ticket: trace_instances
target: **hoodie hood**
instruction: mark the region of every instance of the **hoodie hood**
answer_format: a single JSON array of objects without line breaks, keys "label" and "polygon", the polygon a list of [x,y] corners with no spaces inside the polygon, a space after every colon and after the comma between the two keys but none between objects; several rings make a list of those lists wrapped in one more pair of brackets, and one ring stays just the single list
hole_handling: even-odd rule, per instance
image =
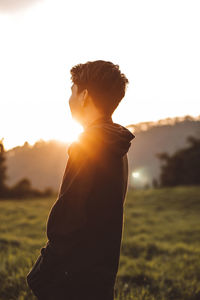
[{"label": "hoodie hood", "polygon": [[[131,141],[135,138],[135,135],[129,130],[125,127],[119,124],[113,122],[111,117],[102,117],[98,119],[97,119],[86,127],[85,131],[82,133],[79,139],[83,138],[87,136],[88,139],[93,140],[93,145],[96,148],[95,146],[98,145],[98,147],[108,150],[108,149],[114,153],[118,155],[123,156],[127,153],[131,145]],[[94,145],[95,142],[96,145]]]}]

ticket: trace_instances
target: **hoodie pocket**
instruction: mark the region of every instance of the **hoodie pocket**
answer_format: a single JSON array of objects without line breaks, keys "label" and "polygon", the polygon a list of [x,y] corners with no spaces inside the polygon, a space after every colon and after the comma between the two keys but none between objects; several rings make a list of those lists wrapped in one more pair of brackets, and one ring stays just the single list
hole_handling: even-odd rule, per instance
[{"label": "hoodie pocket", "polygon": [[56,261],[51,259],[52,258],[48,255],[41,254],[37,259],[35,263],[30,271],[27,275],[27,282],[29,286],[35,294],[40,290],[43,290],[49,287],[53,287],[58,286],[67,285],[68,279],[68,274],[67,270],[63,269],[61,265],[60,264],[56,264]]}]

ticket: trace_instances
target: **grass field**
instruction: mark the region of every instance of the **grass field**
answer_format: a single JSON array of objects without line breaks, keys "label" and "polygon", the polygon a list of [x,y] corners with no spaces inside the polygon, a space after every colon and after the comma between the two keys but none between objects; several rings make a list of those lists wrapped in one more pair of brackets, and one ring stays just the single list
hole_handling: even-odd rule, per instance
[{"label": "grass field", "polygon": [[[189,187],[178,187],[161,189],[133,190],[127,193],[124,215],[124,228],[119,269],[115,289],[115,300],[200,300],[200,187],[193,186]],[[0,200],[0,300],[31,300],[36,299],[26,284],[26,276],[39,254],[40,248],[46,244],[46,222],[50,208],[55,200],[55,196],[51,198],[22,200]]]}]

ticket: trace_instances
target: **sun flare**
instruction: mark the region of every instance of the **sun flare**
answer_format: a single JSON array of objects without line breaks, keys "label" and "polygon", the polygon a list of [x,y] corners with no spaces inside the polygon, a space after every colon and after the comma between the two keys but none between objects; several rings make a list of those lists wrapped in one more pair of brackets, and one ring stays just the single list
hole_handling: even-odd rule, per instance
[{"label": "sun flare", "polygon": [[73,120],[68,123],[66,131],[60,131],[56,132],[58,133],[56,138],[61,141],[65,142],[69,142],[70,143],[77,140],[79,136],[83,131],[83,127],[77,122]]}]

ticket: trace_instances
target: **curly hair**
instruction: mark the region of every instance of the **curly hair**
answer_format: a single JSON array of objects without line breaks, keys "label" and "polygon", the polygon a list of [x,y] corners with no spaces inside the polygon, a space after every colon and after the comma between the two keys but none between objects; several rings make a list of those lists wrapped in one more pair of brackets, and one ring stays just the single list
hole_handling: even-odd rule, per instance
[{"label": "curly hair", "polygon": [[70,72],[72,82],[77,85],[78,89],[78,93],[82,92],[85,89],[87,89],[92,98],[95,105],[103,114],[111,116],[114,111],[124,96],[125,95],[126,87],[129,82],[125,75],[119,70],[119,65],[116,65],[109,61],[98,60],[94,61],[89,61],[83,64],[82,63],[78,64],[71,68]]}]

